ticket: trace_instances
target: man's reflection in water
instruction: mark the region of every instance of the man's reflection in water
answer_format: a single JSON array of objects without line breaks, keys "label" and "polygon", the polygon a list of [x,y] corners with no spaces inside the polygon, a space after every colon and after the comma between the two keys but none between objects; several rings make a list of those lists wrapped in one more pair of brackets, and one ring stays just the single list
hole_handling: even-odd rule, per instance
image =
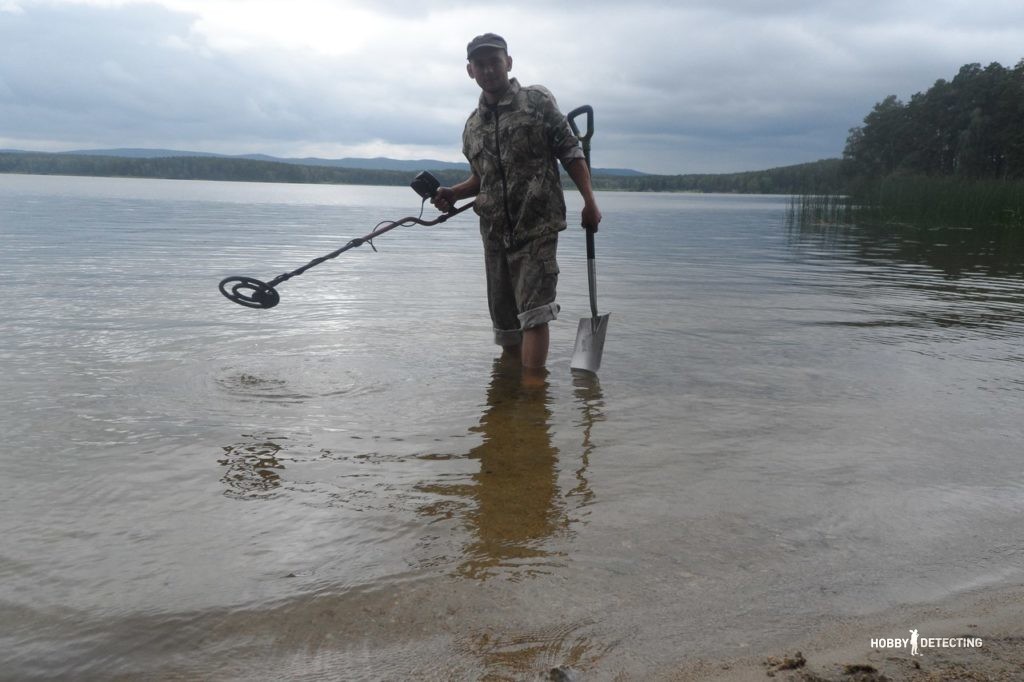
[{"label": "man's reflection in water", "polygon": [[466,519],[475,537],[464,550],[465,560],[458,566],[458,572],[468,577],[483,579],[493,574],[497,568],[527,564],[535,567],[550,554],[546,542],[566,525],[563,503],[558,493],[556,464],[558,453],[551,441],[548,385],[546,380],[523,385],[521,369],[515,361],[500,359],[495,361],[487,397],[487,405],[478,426],[470,430],[482,435],[482,442],[468,453],[468,458],[479,460],[480,470],[473,477],[469,492],[477,505],[466,513]]},{"label": "man's reflection in water", "polygon": [[586,372],[573,372],[574,393],[580,410],[580,418],[576,425],[582,432],[582,448],[580,466],[576,471],[577,485],[567,494],[572,497],[577,497],[576,506],[585,506],[593,500],[593,493],[587,478],[587,472],[590,466],[590,457],[596,447],[592,438],[593,425],[605,420],[603,394],[597,376]]},{"label": "man's reflection in water", "polygon": [[499,358],[494,363],[486,404],[478,425],[469,430],[481,436],[481,442],[466,454],[466,459],[479,461],[479,469],[462,482],[455,484],[435,482],[421,484],[417,490],[445,498],[420,508],[423,515],[462,519],[471,535],[469,542],[460,549],[460,559],[456,571],[467,578],[484,579],[509,570],[529,573],[542,571],[553,555],[551,539],[568,528],[569,521],[567,501],[571,500],[574,508],[586,505],[593,497],[586,475],[593,446],[590,436],[592,424],[602,419],[603,400],[595,378],[574,381],[576,398],[581,410],[581,420],[573,425],[583,432],[582,462],[575,472],[576,484],[563,496],[558,484],[558,450],[552,443],[549,386],[547,380],[523,383],[521,368],[515,360]]},{"label": "man's reflection in water", "polygon": [[519,362],[504,357],[495,360],[485,407],[478,425],[469,430],[481,436],[481,443],[464,455],[469,461],[479,460],[479,469],[460,484],[426,483],[417,487],[420,491],[442,496],[446,499],[421,508],[421,514],[459,517],[470,534],[470,541],[459,549],[458,574],[481,580],[509,570],[538,571],[550,554],[549,539],[567,524],[557,482],[557,451],[551,441],[548,385],[546,380],[524,383]]},{"label": "man's reflection in water", "polygon": [[[482,442],[468,453],[469,458],[479,459],[480,469],[463,492],[477,504],[464,515],[473,534],[456,571],[463,576],[484,580],[501,572],[530,574],[544,571],[558,559],[557,540],[559,534],[568,534],[571,518],[594,498],[586,474],[593,451],[592,426],[603,419],[603,397],[595,375],[573,377],[575,404],[579,409],[571,433],[582,433],[582,448],[578,468],[576,455],[567,453],[562,465],[575,468],[575,484],[564,494],[559,487],[558,449],[552,444],[550,397],[546,381],[540,386],[523,385],[519,367],[506,367],[500,361],[495,363],[485,411],[473,431],[482,435]],[[480,658],[483,668],[496,678],[532,678],[538,670],[549,669],[551,679],[575,679],[574,671],[592,666],[608,650],[587,636],[587,623],[559,622],[535,628],[509,630],[503,627],[475,632],[463,643]]]}]

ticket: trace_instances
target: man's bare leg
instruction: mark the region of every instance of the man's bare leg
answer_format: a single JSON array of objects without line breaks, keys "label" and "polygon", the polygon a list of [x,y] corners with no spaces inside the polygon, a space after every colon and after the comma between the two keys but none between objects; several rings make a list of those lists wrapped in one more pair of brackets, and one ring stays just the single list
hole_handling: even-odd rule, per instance
[{"label": "man's bare leg", "polygon": [[534,369],[543,368],[546,364],[550,340],[549,327],[547,323],[524,330],[522,348],[522,362],[525,368]]}]

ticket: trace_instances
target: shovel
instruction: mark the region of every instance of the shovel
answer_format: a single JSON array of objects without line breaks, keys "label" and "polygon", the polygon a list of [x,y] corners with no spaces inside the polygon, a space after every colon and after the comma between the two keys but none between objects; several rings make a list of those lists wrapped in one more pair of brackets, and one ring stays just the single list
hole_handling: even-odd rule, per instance
[{"label": "shovel", "polygon": [[[609,314],[599,315],[597,306],[595,242],[595,229],[586,228],[587,266],[590,304],[592,316],[588,318],[582,318],[579,323],[571,365],[571,369],[596,374],[600,367],[609,317]],[[580,139],[588,169],[590,168],[590,141],[594,131],[594,116],[592,106],[585,105],[572,110],[566,117],[574,134]],[[585,113],[587,120],[587,129],[585,134],[581,136],[575,121],[576,116]]]}]

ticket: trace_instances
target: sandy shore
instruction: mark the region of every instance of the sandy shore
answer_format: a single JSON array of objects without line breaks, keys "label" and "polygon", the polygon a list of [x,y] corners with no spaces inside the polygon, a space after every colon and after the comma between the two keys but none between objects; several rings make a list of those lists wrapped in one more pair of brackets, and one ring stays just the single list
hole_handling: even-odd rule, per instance
[{"label": "sandy shore", "polygon": [[[408,598],[429,603],[415,612],[401,608],[402,594],[387,592],[383,601],[358,604],[321,595],[273,613],[225,613],[186,628],[186,642],[200,634],[205,638],[194,651],[183,652],[178,641],[160,658],[163,664],[78,675],[74,679],[180,681],[189,680],[461,680],[593,682],[1011,682],[1024,681],[1024,584],[981,589],[947,599],[938,604],[897,607],[867,616],[807,624],[805,639],[752,642],[742,657],[727,659],[710,654],[705,660],[666,650],[655,665],[645,656],[625,658],[621,649],[593,657],[585,640],[575,639],[575,650],[553,635],[547,643],[532,637],[526,640],[508,632],[474,629],[471,639],[460,619],[439,617],[428,596],[415,591]],[[889,648],[873,645],[872,640],[909,639],[911,628],[919,631],[920,655],[913,656],[908,645]],[[153,634],[140,625],[137,640],[119,636],[118,644],[131,650],[150,641]],[[491,602],[471,599],[466,605],[472,609],[500,610],[501,595]],[[943,641],[980,640],[981,646],[937,647]],[[457,614],[458,606],[442,595],[443,602]],[[351,643],[367,642],[363,650]]]},{"label": "sandy shore", "polygon": [[[897,608],[873,616],[842,621],[822,629],[819,635],[784,648],[729,661],[701,661],[656,677],[680,682],[703,681],[721,682],[736,681],[822,682],[826,681],[863,682],[889,680],[894,682],[985,681],[1024,681],[1024,584],[1016,586],[961,595],[940,604]],[[910,629],[918,629],[920,641],[933,646],[919,646],[919,655],[912,657],[910,647],[888,648],[872,647],[872,640],[910,637]],[[951,646],[951,640],[959,638],[961,646]],[[981,639],[981,647],[961,645],[975,643]],[[934,638],[947,638],[945,643]]]}]

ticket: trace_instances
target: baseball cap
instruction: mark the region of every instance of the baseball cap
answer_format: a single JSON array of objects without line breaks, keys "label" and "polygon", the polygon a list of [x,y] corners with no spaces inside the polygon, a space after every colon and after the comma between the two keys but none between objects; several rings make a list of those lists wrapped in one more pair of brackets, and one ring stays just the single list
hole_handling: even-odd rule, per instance
[{"label": "baseball cap", "polygon": [[470,58],[475,51],[482,48],[498,48],[507,51],[507,44],[504,38],[494,33],[485,33],[474,38],[467,44],[467,59]]}]

